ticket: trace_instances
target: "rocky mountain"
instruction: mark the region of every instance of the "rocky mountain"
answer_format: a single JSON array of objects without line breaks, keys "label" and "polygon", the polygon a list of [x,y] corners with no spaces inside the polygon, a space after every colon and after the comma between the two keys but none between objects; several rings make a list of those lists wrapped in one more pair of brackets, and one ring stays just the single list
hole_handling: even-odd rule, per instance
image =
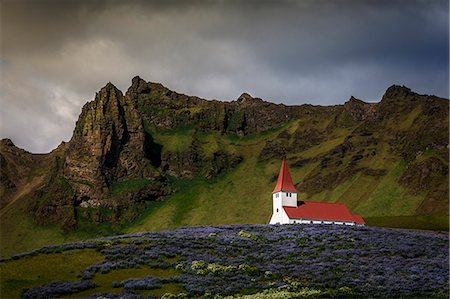
[{"label": "rocky mountain", "polygon": [[[161,228],[181,225],[256,222],[265,222],[270,213],[270,189],[282,158],[287,158],[303,198],[324,201],[341,201],[364,217],[448,215],[448,100],[432,96],[418,94],[403,86],[390,86],[379,103],[367,103],[353,97],[340,106],[315,106],[311,105],[289,106],[267,102],[244,93],[237,100],[229,102],[207,100],[174,92],[161,85],[135,77],[125,95],[110,82],[97,93],[94,100],[85,104],[77,122],[71,140],[48,154],[36,155],[15,147],[11,140],[5,139],[0,142],[0,163],[2,227],[12,227],[18,214],[41,226],[58,225],[68,232],[107,223],[120,228],[133,226],[137,218],[144,222],[147,228]],[[222,205],[229,217],[224,220],[214,207]],[[24,233],[18,229],[16,238],[23,238]],[[166,225],[158,219],[167,219]],[[157,210],[154,202],[160,202]]]}]

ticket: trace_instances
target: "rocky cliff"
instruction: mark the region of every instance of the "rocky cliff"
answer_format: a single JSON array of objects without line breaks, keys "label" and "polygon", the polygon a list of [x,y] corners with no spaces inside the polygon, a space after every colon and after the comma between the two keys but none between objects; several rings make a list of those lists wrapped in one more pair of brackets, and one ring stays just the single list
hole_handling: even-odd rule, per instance
[{"label": "rocky cliff", "polygon": [[[122,92],[109,82],[96,96],[94,101],[87,103],[83,108],[66,153],[63,168],[63,176],[73,182],[76,195],[76,201],[82,206],[98,206],[106,204],[109,193],[109,187],[116,181],[124,178],[131,179],[143,178],[154,179],[158,176],[152,170],[152,164],[149,158],[148,148],[151,137],[147,136],[144,130],[141,118],[132,101],[128,98],[123,96]],[[107,204],[115,204],[113,201]]]},{"label": "rocky cliff", "polygon": [[[308,105],[292,106],[271,103],[244,93],[237,100],[229,102],[211,101],[174,92],[161,85],[135,77],[125,95],[110,82],[98,92],[93,100],[83,107],[70,141],[62,144],[54,151],[45,155],[34,155],[15,147],[11,140],[2,140],[0,150],[2,214],[12,210],[16,201],[24,201],[28,214],[39,224],[59,224],[67,231],[76,229],[81,222],[100,223],[128,223],[135,220],[146,208],[148,202],[160,201],[181,191],[179,182],[201,178],[214,184],[227,180],[242,169],[262,186],[270,185],[280,159],[286,157],[294,172],[299,171],[301,179],[296,182],[304,197],[315,200],[342,201],[364,216],[389,215],[384,207],[387,201],[393,207],[408,207],[398,211],[398,215],[447,214],[448,184],[448,101],[434,96],[420,95],[403,86],[390,86],[379,103],[367,103],[353,97],[342,105],[325,107]],[[242,194],[248,191],[231,181],[222,190]],[[248,196],[256,199],[264,195],[254,192]],[[381,191],[393,188],[387,196]]]}]

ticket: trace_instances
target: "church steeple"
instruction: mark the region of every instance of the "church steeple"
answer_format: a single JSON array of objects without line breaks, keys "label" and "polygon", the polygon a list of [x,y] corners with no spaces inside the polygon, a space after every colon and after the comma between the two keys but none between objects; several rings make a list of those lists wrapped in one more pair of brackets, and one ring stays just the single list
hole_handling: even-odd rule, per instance
[{"label": "church steeple", "polygon": [[293,183],[289,170],[285,160],[283,158],[278,178],[277,183],[273,191],[273,193],[282,191],[287,192],[293,192],[297,193],[298,192],[294,184]]}]

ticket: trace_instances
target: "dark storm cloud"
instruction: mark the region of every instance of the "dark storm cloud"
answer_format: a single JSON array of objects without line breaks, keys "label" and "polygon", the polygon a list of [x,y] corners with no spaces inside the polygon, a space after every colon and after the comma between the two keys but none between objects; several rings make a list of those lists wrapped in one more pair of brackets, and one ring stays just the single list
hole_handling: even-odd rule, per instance
[{"label": "dark storm cloud", "polygon": [[385,89],[392,84],[403,84],[419,92],[448,97],[448,1],[168,1],[19,1],[1,1],[2,48],[1,59],[2,81],[1,135],[32,151],[47,151],[55,147],[60,141],[69,139],[82,105],[87,101],[109,80],[125,91],[134,75],[139,75],[147,80],[161,83],[176,91],[208,98],[232,100],[245,91],[262,98],[289,104],[313,103],[318,104],[331,104],[342,103],[352,95],[365,100],[379,100]]}]

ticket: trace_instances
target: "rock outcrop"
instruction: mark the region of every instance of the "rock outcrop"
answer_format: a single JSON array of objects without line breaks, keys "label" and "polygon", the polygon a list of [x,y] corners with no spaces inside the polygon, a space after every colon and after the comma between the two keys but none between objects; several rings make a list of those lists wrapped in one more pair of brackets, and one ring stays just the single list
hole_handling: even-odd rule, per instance
[{"label": "rock outcrop", "polygon": [[261,99],[252,97],[246,93],[242,94],[236,101],[229,102],[211,101],[206,100],[173,92],[160,84],[147,82],[138,77],[133,78],[131,87],[127,91],[126,96],[135,102],[144,119],[150,124],[165,129],[173,129],[182,126],[194,126],[200,130],[205,131],[219,131],[223,133],[233,133],[241,135],[246,135],[267,130],[282,125],[297,115],[298,109],[280,104],[279,105],[264,101]]},{"label": "rock outcrop", "polygon": [[63,173],[65,177],[72,181],[77,195],[76,200],[83,206],[99,206],[108,195],[110,186],[113,182],[125,177],[129,179],[147,177],[151,175],[150,162],[146,157],[146,146],[148,138],[145,134],[140,116],[131,100],[126,97],[112,84],[108,83],[96,96],[94,101],[87,103],[83,108],[67,151],[64,162]]},{"label": "rock outcrop", "polygon": [[376,104],[371,103],[367,103],[355,98],[352,96],[344,105],[344,110],[351,116],[354,121],[357,121],[374,120],[376,117],[377,108],[376,110]]}]

